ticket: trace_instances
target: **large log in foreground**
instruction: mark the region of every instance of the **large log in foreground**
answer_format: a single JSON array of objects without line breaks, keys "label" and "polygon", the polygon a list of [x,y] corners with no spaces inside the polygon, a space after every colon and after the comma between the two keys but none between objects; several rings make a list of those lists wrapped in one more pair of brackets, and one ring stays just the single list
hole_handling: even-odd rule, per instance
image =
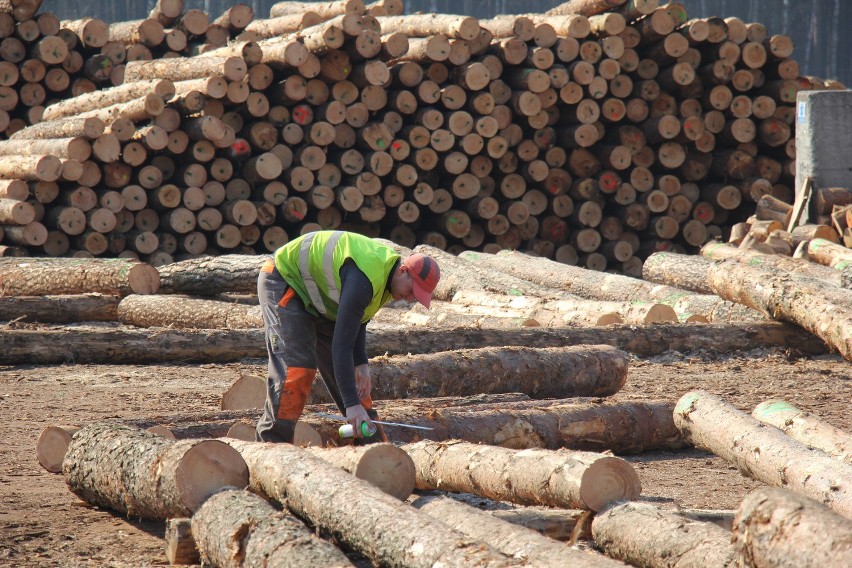
[{"label": "large log in foreground", "polygon": [[[822,354],[828,352],[823,342],[796,326],[780,322],[767,322],[743,325],[729,324],[657,324],[653,326],[616,325],[601,328],[503,329],[453,328],[445,329],[380,329],[368,327],[368,355],[423,353],[490,346],[560,347],[566,345],[609,345],[630,353],[643,356],[657,355],[670,350],[685,352],[701,350],[718,353],[725,353],[769,347],[792,349],[805,354]],[[199,362],[230,362],[250,358],[267,357],[263,330],[168,330],[163,328],[135,329],[68,329],[18,330],[0,329],[0,342],[5,347],[0,353],[0,364],[54,364],[74,361],[80,363],[152,363],[172,361]]]},{"label": "large log in foreground", "polygon": [[416,484],[418,489],[471,493],[499,501],[506,501],[528,505],[545,505],[564,508],[585,508],[598,511],[612,501],[637,499],[641,490],[638,475],[628,463],[619,458],[588,452],[554,451],[539,449],[515,450],[505,448],[454,441],[442,442],[423,441],[402,446],[414,462],[417,471]]},{"label": "large log in foreground", "polygon": [[693,391],[680,398],[674,412],[674,419],[678,428],[690,442],[731,462],[744,474],[772,486],[785,488],[824,503],[842,515],[852,518],[852,465],[841,462],[790,438],[777,428],[769,426],[738,410],[715,395],[702,391]]},{"label": "large log in foreground", "polygon": [[341,468],[359,478],[369,482],[389,495],[401,500],[408,498],[415,486],[415,465],[409,455],[401,449],[391,444],[370,444],[366,446],[346,446],[334,448],[311,447],[309,451],[314,455],[328,462]]},{"label": "large log in foreground", "polygon": [[641,503],[618,503],[597,514],[592,523],[592,534],[597,545],[609,555],[634,565],[652,568],[666,568],[676,566],[680,568],[730,568],[734,566],[735,552],[730,543],[730,532],[712,523],[691,520],[675,513],[662,510],[652,505]]},{"label": "large log in foreground", "polygon": [[741,504],[734,519],[733,532],[733,544],[738,553],[739,564],[759,568],[815,568],[848,566],[852,555],[852,521],[837,514],[818,502],[803,496],[777,488],[761,487],[748,494]]},{"label": "large log in foreground", "polygon": [[561,398],[573,396],[611,396],[622,388],[627,378],[628,360],[626,353],[608,346],[573,346],[552,348],[500,347],[460,350],[408,356],[381,357],[370,360],[374,399],[440,396],[465,396],[481,393],[523,392],[534,398]]},{"label": "large log in foreground", "polygon": [[779,428],[792,438],[811,447],[818,449],[835,458],[852,463],[852,433],[840,429],[824,421],[812,413],[799,408],[793,404],[782,400],[769,400],[757,405],[751,415],[761,421]]},{"label": "large log in foreground", "polygon": [[732,259],[719,261],[708,272],[709,284],[718,295],[763,311],[775,318],[795,323],[821,338],[847,360],[852,360],[852,291],[835,287],[816,280],[742,264]]},{"label": "large log in foreground", "polygon": [[241,456],[226,444],[215,440],[186,440],[174,442],[134,427],[103,422],[89,425],[78,431],[72,439],[64,458],[63,471],[68,488],[82,499],[92,504],[106,507],[134,517],[157,520],[191,515],[212,494],[224,486],[244,487],[248,483],[249,470]]},{"label": "large log in foreground", "polygon": [[301,566],[317,568],[332,568],[353,566],[342,551],[330,543],[319,538],[298,519],[286,510],[278,511],[267,501],[251,492],[243,490],[224,490],[210,497],[192,516],[192,535],[201,557],[206,565],[221,567],[260,566]]},{"label": "large log in foreground", "polygon": [[426,495],[413,500],[412,506],[417,509],[464,533],[471,538],[475,538],[493,546],[503,553],[525,561],[526,566],[568,566],[580,568],[607,568],[625,565],[600,554],[578,551],[562,543],[495,517],[474,507],[446,497]]},{"label": "large log in foreground", "polygon": [[439,564],[450,566],[484,566],[495,568],[515,564],[493,548],[468,538],[367,483],[299,448],[286,444],[265,444],[227,440],[243,457],[251,472],[251,489],[284,503],[299,516],[308,519],[314,526],[329,532],[380,565],[397,567],[430,568]]}]

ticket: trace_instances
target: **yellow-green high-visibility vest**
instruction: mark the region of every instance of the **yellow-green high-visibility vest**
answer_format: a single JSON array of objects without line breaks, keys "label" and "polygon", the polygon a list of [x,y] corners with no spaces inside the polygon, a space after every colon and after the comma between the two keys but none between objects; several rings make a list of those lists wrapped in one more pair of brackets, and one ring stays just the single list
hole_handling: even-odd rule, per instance
[{"label": "yellow-green high-visibility vest", "polygon": [[392,299],[387,283],[394,266],[401,256],[391,248],[360,234],[341,231],[317,231],[302,236],[279,248],[273,255],[277,270],[300,297],[309,313],[336,321],[339,305],[341,284],[339,271],[345,261],[351,258],[372,284],[372,298],[364,313],[362,323],[369,321],[381,307]]}]

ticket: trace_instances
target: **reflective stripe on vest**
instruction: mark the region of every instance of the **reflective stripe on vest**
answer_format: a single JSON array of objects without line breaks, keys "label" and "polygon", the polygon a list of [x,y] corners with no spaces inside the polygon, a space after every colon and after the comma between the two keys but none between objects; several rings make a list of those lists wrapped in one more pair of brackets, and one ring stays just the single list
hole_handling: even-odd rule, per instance
[{"label": "reflective stripe on vest", "polygon": [[[309,233],[302,241],[299,252],[299,270],[307,292],[312,303],[320,314],[327,315],[327,311],[317,284],[310,271],[310,248],[316,233]],[[334,252],[338,242],[344,233],[340,231],[335,231],[328,240],[323,251],[323,270],[329,298],[337,304],[340,299],[340,292],[336,285],[334,269]]]}]

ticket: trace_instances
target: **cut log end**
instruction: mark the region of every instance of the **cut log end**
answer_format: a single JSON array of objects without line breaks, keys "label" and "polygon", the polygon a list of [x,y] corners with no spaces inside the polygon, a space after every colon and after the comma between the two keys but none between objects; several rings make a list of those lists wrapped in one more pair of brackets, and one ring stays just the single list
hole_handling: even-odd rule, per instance
[{"label": "cut log end", "polygon": [[355,469],[352,473],[358,478],[368,481],[386,493],[398,499],[403,500],[407,498],[413,490],[415,485],[415,466],[410,456],[402,449],[390,444],[376,444],[369,447],[364,453]]},{"label": "cut log end", "polygon": [[644,323],[674,322],[678,322],[678,316],[674,309],[670,306],[662,304],[656,304],[648,310],[644,318]]},{"label": "cut log end", "polygon": [[130,289],[134,294],[143,294],[147,295],[154,294],[159,290],[160,284],[160,278],[159,273],[156,268],[148,264],[140,263],[130,268],[127,276]]},{"label": "cut log end", "polygon": [[294,432],[294,439],[293,444],[298,447],[323,447],[323,440],[319,432],[311,426],[303,422],[297,422]]},{"label": "cut log end", "polygon": [[74,432],[79,428],[75,427],[49,426],[43,429],[38,439],[36,451],[39,464],[47,471],[53,473],[62,473],[62,463]]},{"label": "cut log end", "polygon": [[205,440],[196,444],[183,455],[175,473],[176,485],[183,502],[190,511],[196,511],[209,496],[226,486],[247,487],[249,474],[247,465],[238,451],[223,442],[215,440]]},{"label": "cut log end", "polygon": [[235,422],[229,429],[225,437],[246,441],[256,441],[256,428],[250,424],[243,422]]},{"label": "cut log end", "polygon": [[629,463],[614,457],[602,457],[589,466],[583,474],[581,482],[580,497],[587,507],[594,511],[601,511],[607,504],[620,500],[634,500],[638,498],[641,492],[641,484],[637,473]]},{"label": "cut log end", "polygon": [[258,376],[250,375],[242,375],[223,395],[220,407],[221,410],[235,410],[263,408],[266,396],[266,382]]}]

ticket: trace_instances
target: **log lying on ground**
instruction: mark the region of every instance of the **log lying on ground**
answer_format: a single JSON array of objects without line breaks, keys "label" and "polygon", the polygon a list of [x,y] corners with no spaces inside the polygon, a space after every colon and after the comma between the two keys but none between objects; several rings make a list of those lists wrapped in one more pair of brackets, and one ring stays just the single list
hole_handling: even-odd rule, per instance
[{"label": "log lying on ground", "polygon": [[709,243],[701,248],[701,255],[707,259],[718,260],[731,258],[748,265],[774,271],[785,272],[824,281],[829,284],[839,287],[844,287],[842,272],[804,259],[793,258],[775,254],[766,254],[750,249],[742,249],[723,243]]},{"label": "log lying on ground", "polygon": [[456,530],[462,531],[468,536],[489,544],[506,554],[525,561],[529,566],[547,566],[598,567],[623,566],[623,564],[596,553],[584,552],[570,548],[564,544],[529,530],[494,517],[473,507],[446,497],[434,495],[428,495],[417,498],[412,504],[413,507],[430,515]]},{"label": "log lying on ground", "polygon": [[264,327],[259,306],[248,306],[243,304],[197,298],[176,294],[158,294],[156,295],[129,295],[122,299],[117,308],[118,321],[139,327],[176,327],[200,329],[255,329]]},{"label": "log lying on ground", "polygon": [[[538,448],[556,449],[561,448],[588,451],[611,451],[618,454],[628,454],[659,449],[675,449],[684,447],[684,443],[672,421],[673,404],[661,401],[610,403],[602,403],[596,399],[568,399],[562,400],[509,403],[489,408],[440,408],[426,414],[421,409],[385,408],[380,402],[375,405],[381,419],[429,427],[434,430],[426,431],[386,426],[385,431],[394,442],[416,442],[423,439],[435,441],[454,439],[515,449]],[[336,440],[338,424],[304,415],[301,419],[314,427],[326,441]]]},{"label": "log lying on ground", "polygon": [[401,500],[406,500],[415,487],[415,465],[408,453],[400,448],[391,444],[370,444],[365,446],[344,446],[336,448],[313,447],[309,449],[312,454],[370,483],[389,495]]},{"label": "log lying on ground", "polygon": [[609,396],[619,391],[627,379],[628,354],[608,346],[574,346],[570,347],[540,348],[513,347],[468,349],[420,355],[371,358],[372,395],[374,399],[440,396],[465,396],[480,393],[522,392],[534,398],[562,398],[572,396]]},{"label": "log lying on ground", "polygon": [[256,293],[258,274],[263,264],[271,256],[265,255],[240,255],[234,254],[183,260],[158,267],[161,282],[160,293],[167,294],[212,295],[228,292],[241,292]]},{"label": "log lying on ground", "polygon": [[232,384],[229,388],[223,395],[220,405],[220,409],[224,411],[228,410],[259,409],[263,408],[267,392],[266,387],[266,379],[258,376],[252,375],[241,374],[240,378]]},{"label": "log lying on ground", "polygon": [[693,391],[684,395],[678,402],[674,412],[676,426],[690,442],[727,460],[736,466],[743,474],[775,487],[782,487],[822,502],[844,516],[852,517],[852,465],[841,462],[790,438],[777,428],[771,427],[738,410],[715,395],[702,391]]},{"label": "log lying on ground", "polygon": [[378,564],[428,568],[440,563],[448,566],[479,565],[492,567],[509,566],[513,563],[491,547],[470,539],[365,482],[299,448],[286,444],[265,444],[227,440],[243,456],[251,472],[251,489],[284,503],[299,516],[306,519],[319,529],[328,531]]},{"label": "log lying on ground", "polygon": [[596,515],[592,523],[592,533],[596,544],[605,551],[607,555],[624,561],[632,565],[659,568],[676,566],[680,568],[726,568],[735,566],[735,551],[732,545],[730,532],[712,523],[690,520],[676,513],[665,511],[650,504],[638,503],[617,503]]},{"label": "log lying on ground", "polygon": [[556,509],[545,507],[517,507],[510,509],[502,509],[486,510],[487,513],[494,517],[535,531],[550,538],[564,542],[569,540],[578,522],[583,515],[588,515],[588,511],[579,509],[570,510],[564,509]]},{"label": "log lying on ground", "polygon": [[808,255],[817,262],[836,270],[842,270],[852,265],[852,252],[848,247],[823,239],[813,239],[808,242]]},{"label": "log lying on ground", "polygon": [[107,423],[95,423],[84,427],[75,434],[66,452],[63,464],[63,474],[70,490],[87,502],[125,513],[129,516],[155,520],[191,515],[212,493],[225,486],[244,487],[248,482],[248,468],[241,456],[226,444],[216,440],[186,440],[174,442],[134,427]]},{"label": "log lying on ground", "polygon": [[160,279],[154,266],[131,259],[31,258],[2,258],[0,262],[0,296],[41,296],[46,295],[95,293],[124,296],[132,293],[139,294],[155,294],[160,286]]},{"label": "log lying on ground", "polygon": [[301,521],[285,510],[279,511],[264,499],[246,490],[224,490],[210,497],[192,516],[192,535],[203,562],[207,565],[219,567],[256,566],[300,566],[321,568],[354,566],[341,550],[316,535]]},{"label": "log lying on ground", "polygon": [[589,452],[555,451],[539,449],[516,450],[486,445],[477,445],[458,441],[434,442],[428,440],[402,446],[411,457],[417,472],[416,483],[417,489],[471,493],[496,500],[529,505],[545,505],[564,508],[582,508],[598,511],[612,501],[637,499],[641,491],[638,475],[629,464],[620,458]]},{"label": "log lying on ground", "polygon": [[86,321],[117,321],[120,297],[112,295],[92,294],[76,294],[72,295],[24,296],[0,296],[0,321],[5,321],[19,319],[25,322],[60,323],[74,323]]},{"label": "log lying on ground", "polygon": [[642,276],[645,281],[681,288],[690,291],[705,294],[713,294],[707,282],[707,272],[713,261],[699,256],[664,252],[657,252],[652,254],[645,260],[642,270]]},{"label": "log lying on ground", "polygon": [[740,564],[760,568],[817,568],[833,566],[848,566],[852,553],[852,522],[816,501],[791,492],[775,488],[761,487],[748,494],[739,507],[733,526],[733,546],[737,551]]},{"label": "log lying on ground", "polygon": [[846,359],[852,361],[852,291],[834,287],[816,280],[745,265],[732,259],[720,261],[709,270],[708,275],[710,285],[718,295],[770,314],[773,318],[796,323],[822,339]]},{"label": "log lying on ground", "polygon": [[[414,326],[422,328],[434,327],[449,328],[469,328],[510,329],[522,327],[538,327],[542,325],[521,310],[503,309],[494,309],[486,314],[480,313],[488,310],[482,309],[472,309],[449,302],[433,299],[429,309],[418,305],[401,307],[387,306],[378,312],[372,320],[372,327],[383,327],[392,326],[403,327]],[[598,325],[609,325],[612,318],[617,318],[617,314],[605,314]]]},{"label": "log lying on ground", "polygon": [[779,428],[792,438],[806,445],[820,450],[837,459],[852,463],[852,434],[827,423],[812,413],[797,407],[793,404],[782,400],[770,400],[758,404],[751,414],[756,419]]},{"label": "log lying on ground", "polygon": [[76,426],[47,426],[41,432],[37,441],[36,456],[39,463],[46,471],[53,473],[62,473],[62,463],[73,436],[80,428]]},{"label": "log lying on ground", "polygon": [[605,274],[541,258],[537,258],[518,252],[503,251],[495,255],[467,251],[458,256],[475,264],[483,264],[541,285],[564,290],[578,296],[590,299],[613,301],[635,301],[639,300],[654,301],[672,306],[680,316],[701,315],[711,322],[734,321],[752,322],[766,319],[761,313],[711,295],[694,294],[679,288],[658,285],[635,278],[614,274]]},{"label": "log lying on ground", "polygon": [[[645,327],[624,325],[582,329],[566,328],[477,329],[473,328],[434,329],[408,328],[385,329],[368,327],[368,355],[407,353],[422,353],[488,346],[522,345],[532,347],[558,347],[566,345],[609,345],[637,355],[657,355],[670,350],[685,352],[700,350],[719,353],[774,347],[793,349],[806,354],[824,354],[827,350],[824,343],[795,325],[778,322],[743,324],[697,324],[689,326],[666,324]],[[267,358],[263,330],[170,330],[162,328],[136,329],[66,329],[22,330],[0,329],[0,340],[5,348],[0,353],[0,364],[52,364],[69,362],[86,363],[120,362],[125,364],[174,361],[193,362],[230,362],[250,358]]]}]

